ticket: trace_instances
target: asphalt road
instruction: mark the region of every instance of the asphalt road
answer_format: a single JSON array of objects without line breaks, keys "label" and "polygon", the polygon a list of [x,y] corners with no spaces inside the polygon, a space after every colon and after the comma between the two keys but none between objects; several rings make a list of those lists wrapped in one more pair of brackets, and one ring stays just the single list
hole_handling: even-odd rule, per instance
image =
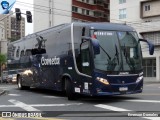
[{"label": "asphalt road", "polygon": [[[143,93],[139,94],[127,95],[119,96],[97,97],[85,97],[81,96],[78,100],[74,101],[68,101],[64,93],[46,90],[35,89],[27,90],[18,90],[16,85],[6,84],[0,84],[0,89],[6,90],[5,94],[0,96],[0,112],[3,116],[0,120],[29,120],[29,119],[33,120],[37,119],[38,120],[64,120],[62,119],[71,120],[160,120],[160,83],[158,84],[145,84]],[[30,116],[34,116],[35,114],[35,118],[21,118],[21,116],[27,117]],[[6,117],[12,115],[11,119]],[[156,116],[159,115],[159,117]]]}]

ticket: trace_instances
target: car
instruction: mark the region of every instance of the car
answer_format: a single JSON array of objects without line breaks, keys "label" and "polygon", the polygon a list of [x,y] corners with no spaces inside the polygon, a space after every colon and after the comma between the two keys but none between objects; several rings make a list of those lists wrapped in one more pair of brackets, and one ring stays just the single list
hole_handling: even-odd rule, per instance
[{"label": "car", "polygon": [[8,83],[8,71],[2,71],[2,75],[1,80],[2,78],[2,83]]},{"label": "car", "polygon": [[13,83],[17,82],[17,71],[15,70],[9,70],[8,73],[8,81]]}]

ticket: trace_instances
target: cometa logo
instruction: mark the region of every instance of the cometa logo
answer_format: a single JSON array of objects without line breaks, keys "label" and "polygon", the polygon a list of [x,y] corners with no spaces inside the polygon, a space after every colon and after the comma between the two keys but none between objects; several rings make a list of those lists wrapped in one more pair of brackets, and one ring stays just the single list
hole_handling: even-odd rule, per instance
[{"label": "cometa logo", "polygon": [[43,56],[41,59],[41,64],[44,65],[60,65],[60,58],[57,58],[56,56],[53,58],[49,58],[45,59]]}]

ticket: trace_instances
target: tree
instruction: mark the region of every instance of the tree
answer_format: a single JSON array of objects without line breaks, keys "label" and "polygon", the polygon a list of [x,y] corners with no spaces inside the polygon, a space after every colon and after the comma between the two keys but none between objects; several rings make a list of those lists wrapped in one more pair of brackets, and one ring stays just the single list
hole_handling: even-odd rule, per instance
[{"label": "tree", "polygon": [[2,71],[6,65],[6,63],[7,59],[5,54],[0,54],[0,76]]}]

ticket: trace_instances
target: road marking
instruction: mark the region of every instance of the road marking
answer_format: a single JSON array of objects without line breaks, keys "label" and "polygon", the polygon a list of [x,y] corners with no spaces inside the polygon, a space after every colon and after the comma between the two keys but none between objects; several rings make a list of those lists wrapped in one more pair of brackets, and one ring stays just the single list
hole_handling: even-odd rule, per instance
[{"label": "road marking", "polygon": [[[130,110],[122,108],[111,106],[102,104],[98,104],[93,106],[101,108],[114,111],[119,111],[117,112],[121,111],[122,112],[127,111],[131,111],[135,112],[132,110]],[[140,117],[143,118],[151,120],[159,120],[159,117]]]},{"label": "road marking", "polygon": [[111,106],[102,104],[97,104],[99,105],[95,105],[95,107],[99,107],[104,109],[108,109],[114,111],[132,111],[130,110],[129,110],[121,108]]},{"label": "road marking", "polygon": [[65,119],[53,118],[47,118],[41,117],[43,118],[33,118],[31,119],[43,120],[65,120]]},{"label": "road marking", "polygon": [[45,107],[58,106],[67,106],[76,105],[80,105],[84,103],[71,103],[69,104],[32,104],[29,106],[38,107],[44,107],[47,106]]},{"label": "road marking", "polygon": [[152,100],[125,100],[123,101],[136,102],[146,102],[149,103],[147,102],[152,103],[160,103],[160,101]]},{"label": "road marking", "polygon": [[13,99],[9,99],[11,100],[7,100],[10,102],[14,104],[15,104],[15,106],[19,107],[27,111],[41,111],[31,106],[19,101]]},{"label": "road marking", "polygon": [[7,95],[14,96],[22,96],[19,94],[9,94]]},{"label": "road marking", "polygon": [[42,97],[49,98],[62,98],[62,97],[50,96],[44,96]]},{"label": "road marking", "polygon": [[26,104],[22,102],[12,99],[9,99],[11,100],[7,100],[10,102],[14,104],[15,105],[0,105],[0,108],[9,107],[7,108],[14,107],[19,107],[27,111],[41,111],[33,107],[46,107],[44,106],[49,107],[56,107],[67,106],[78,105],[76,106],[84,104],[82,103],[76,103],[62,104]]}]

